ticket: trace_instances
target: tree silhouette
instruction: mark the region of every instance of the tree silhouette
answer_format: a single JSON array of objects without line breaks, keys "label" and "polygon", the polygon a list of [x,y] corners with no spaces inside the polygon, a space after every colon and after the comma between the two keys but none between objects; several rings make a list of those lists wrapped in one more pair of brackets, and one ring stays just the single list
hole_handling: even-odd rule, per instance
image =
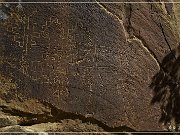
[{"label": "tree silhouette", "polygon": [[180,82],[179,84],[180,78],[180,43],[179,46],[175,49],[170,52],[163,60],[160,66],[161,66],[161,70],[155,75],[151,84],[150,87],[153,88],[154,94],[154,96],[151,103],[153,104],[158,103],[160,103],[161,107],[162,114],[161,115],[160,122],[165,122],[163,123],[167,124],[173,120],[174,120],[175,123],[174,124],[176,125],[175,130],[178,131],[179,129],[178,125],[180,124]]}]

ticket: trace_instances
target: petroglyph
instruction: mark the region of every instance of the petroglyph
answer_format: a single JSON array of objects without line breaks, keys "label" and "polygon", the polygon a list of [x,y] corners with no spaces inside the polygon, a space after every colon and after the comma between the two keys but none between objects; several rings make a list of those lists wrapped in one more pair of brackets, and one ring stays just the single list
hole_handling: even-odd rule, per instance
[{"label": "petroglyph", "polygon": [[[10,75],[15,83],[17,84],[18,90],[17,94],[22,94],[28,98],[34,98],[51,103],[56,107],[68,112],[76,113],[84,115],[91,114],[92,117],[101,121],[109,126],[114,127],[125,125],[137,125],[132,122],[141,123],[135,128],[148,130],[151,125],[151,129],[157,129],[157,123],[154,125],[143,124],[147,121],[152,119],[154,121],[159,114],[152,112],[153,109],[157,110],[157,108],[151,109],[148,104],[152,96],[148,86],[153,76],[159,68],[156,62],[149,51],[143,46],[146,44],[139,39],[130,38],[125,25],[126,20],[120,20],[117,16],[110,12],[106,6],[99,3],[83,4],[49,4],[31,4],[27,5],[23,4],[23,10],[15,13],[3,23],[4,28],[3,43],[5,49],[3,52],[3,65],[0,72]],[[145,111],[152,113],[150,117],[138,113],[140,107]],[[128,119],[122,119],[130,114],[132,117]],[[143,97],[141,102],[137,97]],[[145,23],[146,19],[144,19],[141,23]],[[155,30],[151,33],[156,34]],[[147,28],[143,27],[142,31]],[[131,124],[128,122],[132,119]],[[143,115],[143,119],[139,116]],[[137,25],[132,23],[133,26]],[[136,19],[132,17],[131,19]]]}]

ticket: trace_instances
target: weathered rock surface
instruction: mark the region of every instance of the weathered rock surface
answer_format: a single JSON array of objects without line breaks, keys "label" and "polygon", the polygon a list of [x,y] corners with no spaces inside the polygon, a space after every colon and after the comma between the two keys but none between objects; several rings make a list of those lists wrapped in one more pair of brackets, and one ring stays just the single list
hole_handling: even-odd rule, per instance
[{"label": "weathered rock surface", "polygon": [[82,121],[78,120],[64,120],[60,123],[45,123],[37,124],[30,126],[17,126],[19,125],[5,127],[0,129],[1,132],[19,132],[26,132],[30,133],[41,132],[41,134],[48,134],[45,132],[106,132],[103,129],[95,125],[86,123],[82,123]]},{"label": "weathered rock surface", "polygon": [[7,126],[14,125],[18,125],[20,120],[22,119],[19,117],[13,116],[9,116],[1,112],[0,115],[0,128]]},{"label": "weathered rock surface", "polygon": [[[161,110],[159,104],[155,105],[151,104],[154,94],[151,88],[149,87],[153,80],[153,77],[160,71],[164,57],[177,47],[179,40],[179,36],[172,18],[174,14],[172,5],[163,4],[133,3],[121,3],[111,4],[92,1],[95,3],[71,4],[64,3],[58,4],[22,4],[23,9],[18,8],[16,4],[4,7],[0,24],[2,41],[1,52],[0,68],[1,78],[0,77],[1,89],[0,93],[2,112],[23,118],[18,124],[31,123],[54,122],[59,118],[57,115],[58,110],[67,117],[80,117],[84,120],[89,117],[104,127],[114,129],[125,126],[138,131],[155,131],[164,130],[163,124],[158,122],[161,117]],[[57,109],[54,113],[52,106]],[[12,125],[8,123],[3,126]],[[177,7],[175,12],[177,14]]]},{"label": "weathered rock surface", "polygon": [[174,4],[174,11],[176,19],[176,24],[178,25],[176,25],[178,29],[179,34],[180,36],[180,3],[176,3],[178,4]]}]

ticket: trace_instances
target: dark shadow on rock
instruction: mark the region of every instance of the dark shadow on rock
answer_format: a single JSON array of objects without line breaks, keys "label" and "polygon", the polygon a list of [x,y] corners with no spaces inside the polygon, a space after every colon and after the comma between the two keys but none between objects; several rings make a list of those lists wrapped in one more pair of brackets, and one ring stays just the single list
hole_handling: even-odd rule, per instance
[{"label": "dark shadow on rock", "polygon": [[[175,120],[174,121],[176,125],[180,124],[180,80],[180,44],[177,48],[167,55],[163,60],[160,66],[161,66],[161,68],[159,72],[155,75],[150,86],[153,90],[154,94],[154,96],[151,102],[152,104],[159,103],[160,103],[162,113],[161,115],[160,122],[165,122],[163,123],[167,124],[173,120]],[[177,129],[179,127],[176,127],[176,131]]]}]

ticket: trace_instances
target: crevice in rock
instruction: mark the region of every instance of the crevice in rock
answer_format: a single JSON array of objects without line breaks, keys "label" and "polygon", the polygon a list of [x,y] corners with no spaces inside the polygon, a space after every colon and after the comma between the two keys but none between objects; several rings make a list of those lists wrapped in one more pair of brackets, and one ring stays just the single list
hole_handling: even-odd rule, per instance
[{"label": "crevice in rock", "polygon": [[133,9],[132,8],[132,4],[130,4],[132,3],[128,4],[129,8],[127,12],[128,12],[128,15],[125,17],[128,19],[127,26],[126,28],[129,35],[130,35],[128,40],[136,39],[140,41],[142,46],[144,47],[142,48],[145,48],[153,58],[156,62],[159,67],[160,67],[160,63],[154,52],[147,46],[145,41],[144,41],[142,37],[141,39],[141,36],[134,33],[134,29],[131,22],[132,15]]},{"label": "crevice in rock", "polygon": [[[164,73],[165,75],[171,78],[172,82],[177,83],[175,78],[168,72],[166,68],[164,68],[164,67],[153,52],[154,51],[150,51],[150,50],[147,46],[145,41],[143,40],[144,39],[139,36],[133,36],[142,42],[142,46],[146,48],[147,48],[147,49],[151,55],[154,59],[154,61],[155,59],[159,67]],[[175,54],[173,53],[176,53],[172,50],[171,49],[171,54],[174,55],[172,56],[176,58]]]},{"label": "crevice in rock", "polygon": [[127,16],[128,20],[127,25],[128,23],[127,28],[125,28],[124,23],[119,17],[111,12],[102,4],[96,0],[97,4],[101,7],[109,14],[114,17],[119,21],[122,26],[124,30],[125,36],[127,38],[127,42],[128,41],[135,38],[139,40],[140,41],[141,41],[143,48],[147,48],[146,49],[156,62],[159,67],[160,67],[160,61],[159,63],[158,59],[154,53],[149,47],[144,44],[146,44],[145,41],[141,40],[143,39],[138,36],[133,34],[135,33],[133,32],[134,30],[131,23],[132,12],[133,12],[132,8],[132,4],[130,3],[128,3],[129,7],[128,13],[129,12]]},{"label": "crevice in rock", "polygon": [[110,11],[100,2],[96,0],[95,0],[98,5],[109,15],[116,19],[116,21],[117,19],[119,23],[120,23],[123,28],[124,33],[126,38],[128,38],[128,34],[125,28],[122,20],[115,14]]},{"label": "crevice in rock", "polygon": [[18,116],[27,119],[19,124],[21,126],[31,126],[35,124],[45,123],[49,122],[53,123],[58,122],[56,123],[63,121],[61,120],[69,119],[74,120],[78,119],[82,121],[82,123],[87,123],[94,124],[100,127],[106,131],[109,132],[117,132],[128,131],[130,132],[135,131],[135,130],[124,125],[125,126],[115,127],[110,127],[105,124],[102,122],[92,117],[86,117],[80,114],[76,114],[71,112],[66,112],[53,106],[52,104],[43,101],[42,104],[50,108],[51,108],[51,113],[37,114],[33,114],[14,109],[9,110],[8,108],[4,106],[0,106],[2,109],[1,111],[10,115],[14,116]]},{"label": "crevice in rock", "polygon": [[159,63],[158,59],[151,49],[146,45],[145,40],[144,42],[142,38],[139,37],[141,36],[135,35],[134,34],[134,29],[131,23],[132,11],[133,13],[132,4],[130,3],[128,3],[129,7],[128,14],[126,18],[128,19],[127,25],[127,29],[124,24],[124,23],[118,16],[111,12],[102,4],[96,0],[97,4],[101,7],[109,14],[112,16],[114,16],[117,20],[118,18],[118,20],[122,26],[124,30],[125,36],[127,38],[127,42],[128,41],[135,38],[135,39],[139,39],[137,40],[141,41],[143,48],[147,48],[146,49],[156,62],[159,67],[160,67],[160,61]]},{"label": "crevice in rock", "polygon": [[143,41],[143,40],[140,36],[136,35],[134,35],[134,34],[133,30],[134,31],[133,27],[131,23],[132,11],[133,13],[132,4],[130,3],[128,3],[129,8],[128,11],[128,15],[126,16],[127,20],[128,18],[127,27],[125,27],[124,23],[119,17],[108,10],[104,5],[99,2],[100,1],[95,0],[99,6],[103,8],[107,13],[114,17],[119,21],[122,26],[124,30],[125,36],[127,39],[127,41],[135,38],[142,42],[143,48],[147,48],[146,49],[150,54],[151,55],[158,65],[160,68],[160,63],[158,59],[152,50],[147,46],[145,41]]},{"label": "crevice in rock", "polygon": [[[144,47],[148,50],[151,55],[156,61],[157,62],[159,67],[162,69],[163,69],[163,70],[165,74],[169,74],[164,68],[161,63],[158,59],[156,55],[146,44],[147,44],[145,40],[139,35],[135,34],[134,32],[130,33],[129,33],[129,29],[134,30],[133,26],[131,24],[131,15],[133,11],[132,9],[132,5],[130,3],[129,5],[129,15],[125,16],[128,18],[128,22],[127,31],[129,34],[130,36],[130,34],[132,35],[129,40],[133,39],[134,38],[135,38],[141,41],[143,46]],[[175,57],[174,53],[171,48],[168,41],[167,40],[166,36],[164,32],[164,30],[161,23],[160,24],[159,26],[156,22],[155,22],[159,27],[160,26],[161,29],[166,42],[172,54],[173,55],[174,55],[176,61],[176,55]],[[167,76],[171,76],[169,77],[174,78],[170,75]],[[133,33],[133,35],[131,34]]]},{"label": "crevice in rock", "polygon": [[[132,40],[134,38],[141,41],[142,44],[141,45],[148,50],[148,51],[157,63],[161,72],[163,73],[165,78],[169,78],[169,83],[173,84],[174,86],[174,84],[178,87],[179,87],[179,83],[174,76],[174,75],[170,74],[172,73],[168,71],[167,66],[166,68],[163,64],[163,60],[162,63],[159,61],[155,53],[150,49],[146,43],[146,42],[141,35],[136,34],[135,32],[129,30],[134,30],[132,25],[131,24],[131,15],[133,11],[132,12],[132,8],[130,4],[129,6],[130,6],[129,10],[129,14],[127,15],[126,13],[126,18],[128,18],[127,22],[128,26],[126,27],[127,31],[130,36],[130,39],[128,40]],[[170,51],[170,55],[174,55],[172,57],[176,62],[177,60],[177,59],[175,55],[175,51],[171,49],[171,47],[168,41],[163,28],[162,24],[160,22],[160,26],[157,22],[154,21],[157,26],[161,28],[162,33],[164,37],[164,39],[166,43],[167,44]],[[154,90],[153,86],[153,82],[150,86],[150,88],[153,88]],[[154,97],[151,102],[152,105],[153,103]],[[160,122],[162,122],[161,119],[164,117],[162,116],[160,120]],[[167,112],[162,112],[167,114],[168,112],[166,111]],[[162,110],[164,111],[166,110]],[[130,32],[132,33],[129,33]]]},{"label": "crevice in rock", "polygon": [[167,45],[168,45],[168,47],[171,53],[175,59],[176,60],[177,59],[173,52],[169,43],[166,37],[162,24],[160,22],[160,27],[165,40]]},{"label": "crevice in rock", "polygon": [[[131,23],[133,9],[131,3],[127,5],[130,7],[125,9],[129,9],[126,12],[126,16],[124,17],[128,20],[125,22],[124,22],[120,19],[119,18],[119,17],[115,15],[111,12],[106,9],[102,4],[98,3],[98,5],[102,7],[108,14],[114,17],[119,21],[122,26],[123,26],[125,35],[127,39],[125,40],[129,41],[134,40],[139,40],[140,44],[141,42],[142,47],[146,49],[151,56],[155,61],[159,67],[159,71],[160,69],[164,72],[165,76],[168,76],[173,83],[177,84],[176,79],[166,70],[158,59],[156,55],[149,47],[146,42],[141,35],[136,34],[134,31],[134,29],[132,25],[132,21]],[[171,48],[164,33],[163,29],[162,29],[165,40],[169,47],[170,48]],[[155,22],[157,26],[158,24],[158,28],[159,27],[158,23],[154,21],[154,24]],[[170,49],[171,53],[173,52],[172,49]]]},{"label": "crevice in rock", "polygon": [[132,7],[131,3],[127,5],[129,5],[129,11],[127,12],[129,12],[127,16],[128,20],[127,25],[128,23],[127,28],[127,32],[129,33],[130,37],[133,36],[134,32],[133,33],[134,30],[131,23],[132,11]]},{"label": "crevice in rock", "polygon": [[160,69],[160,63],[154,53],[151,51],[150,50],[147,46],[143,45],[145,44],[145,42],[142,38],[141,40],[140,37],[133,36],[135,37],[127,40],[131,42],[132,40],[136,40],[136,41],[140,42],[141,46],[145,49],[154,60],[156,63],[159,69]]},{"label": "crevice in rock", "polygon": [[[47,122],[47,121],[51,122],[52,121],[48,121],[53,119],[52,118],[54,117],[49,114],[45,112],[43,113],[45,114],[34,114],[22,111],[15,109],[10,108],[12,109],[7,108],[9,107],[4,106],[0,106],[2,112],[12,116],[17,116],[22,118],[25,119],[21,122],[20,123],[19,125],[23,126],[24,125],[31,125],[40,123]],[[33,124],[30,124],[31,123]]]}]

